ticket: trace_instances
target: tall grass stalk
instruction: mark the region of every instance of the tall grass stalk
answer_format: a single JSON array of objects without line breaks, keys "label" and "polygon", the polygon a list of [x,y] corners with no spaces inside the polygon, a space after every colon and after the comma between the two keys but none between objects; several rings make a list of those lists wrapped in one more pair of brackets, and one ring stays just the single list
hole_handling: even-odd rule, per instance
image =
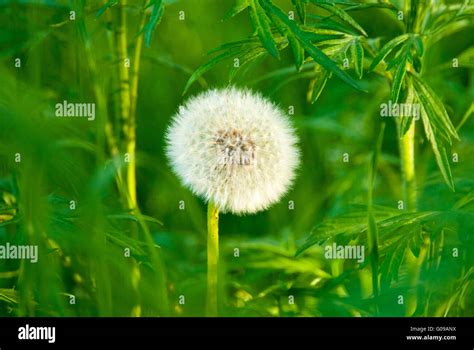
[{"label": "tall grass stalk", "polygon": [[126,63],[129,58],[127,44],[127,23],[125,10],[127,5],[126,0],[122,0],[118,5],[118,14],[117,25],[115,30],[116,46],[116,54],[118,61],[119,92],[119,107],[122,131],[124,140],[124,144],[123,149],[127,158],[125,174],[127,194],[127,204],[129,209],[135,210],[137,206],[136,190],[135,159],[136,141],[135,120],[132,119],[131,110],[131,89],[129,68]]},{"label": "tall grass stalk", "polygon": [[[403,199],[407,210],[414,211],[417,209],[417,194],[416,181],[415,158],[415,125],[416,121],[412,120],[409,128],[404,135],[400,135],[400,130],[401,126],[399,122],[397,125],[399,132],[399,147],[403,186]],[[408,95],[405,103],[409,105],[413,104],[413,92],[412,87],[408,87]],[[409,116],[403,116],[403,118],[407,118]]]},{"label": "tall grass stalk", "polygon": [[219,246],[218,224],[219,216],[219,209],[211,202],[209,201],[207,215],[208,234],[207,249],[207,264],[208,268],[207,277],[207,292],[206,315],[209,316],[217,316],[218,312],[218,300],[217,296],[218,274]]}]

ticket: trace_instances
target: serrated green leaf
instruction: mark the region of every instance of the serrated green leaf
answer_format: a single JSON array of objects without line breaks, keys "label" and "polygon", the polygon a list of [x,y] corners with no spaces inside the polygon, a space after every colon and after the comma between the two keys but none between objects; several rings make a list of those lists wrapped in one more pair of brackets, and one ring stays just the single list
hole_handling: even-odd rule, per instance
[{"label": "serrated green leaf", "polygon": [[407,248],[407,244],[408,240],[405,236],[394,243],[395,248],[389,251],[389,253],[384,257],[382,265],[380,275],[381,285],[382,289],[389,288],[392,281],[398,281],[398,277],[399,271],[405,256],[405,252]]},{"label": "serrated green leaf", "polygon": [[459,137],[456,130],[453,125],[442,102],[429,85],[425,83],[422,79],[415,75],[412,75],[416,90],[419,91],[419,97],[426,98],[426,102],[428,109],[432,110],[434,117],[441,122],[444,127],[444,129],[450,135],[459,141]]},{"label": "serrated green leaf", "polygon": [[405,58],[401,60],[401,62],[396,69],[393,80],[391,91],[391,99],[393,103],[397,103],[403,82],[406,72],[406,55]]},{"label": "serrated green leaf", "polygon": [[367,34],[363,28],[349,15],[343,10],[338,7],[334,4],[322,3],[316,0],[311,0],[311,2],[318,6],[335,15],[345,22],[352,26],[354,28],[358,30],[362,35],[367,36]]},{"label": "serrated green leaf", "polygon": [[236,0],[236,2],[234,5],[224,17],[224,21],[225,20],[229,19],[235,16],[250,6],[250,1],[248,0]]},{"label": "serrated green leaf", "polygon": [[409,34],[403,34],[393,39],[383,46],[379,53],[375,56],[369,69],[369,71],[372,71],[381,61],[385,59],[386,56],[390,54],[390,53],[395,47],[399,45],[405,41],[409,38]]},{"label": "serrated green leaf", "polygon": [[271,32],[270,21],[258,0],[249,0],[250,17],[253,27],[260,39],[264,48],[275,58],[279,59],[279,52],[277,48]]},{"label": "serrated green leaf", "polygon": [[454,181],[452,176],[451,169],[449,161],[449,153],[446,146],[442,145],[432,142],[432,147],[439,167],[443,177],[450,189],[454,192],[455,188]]},{"label": "serrated green leaf", "polygon": [[431,119],[434,119],[433,115],[429,116],[425,107],[424,103],[427,103],[420,94],[415,87],[415,93],[419,101],[425,101],[421,106],[420,111],[425,133],[432,147],[438,166],[445,181],[452,191],[454,191],[454,181],[452,176],[450,167],[449,160],[446,150],[446,146],[444,146],[438,136],[437,132],[433,128],[431,123]]},{"label": "serrated green leaf", "polygon": [[361,79],[363,75],[363,71],[364,51],[362,45],[359,39],[354,39],[354,41],[352,45],[351,46],[351,51],[352,61],[353,61],[356,72],[360,79]]},{"label": "serrated green leaf", "polygon": [[354,79],[349,75],[338,67],[336,63],[327,56],[318,48],[313,45],[309,39],[305,36],[305,32],[301,30],[295,22],[288,19],[287,15],[268,1],[261,2],[262,3],[266,11],[271,15],[282,21],[294,34],[308,54],[318,63],[326,69],[332,72],[342,80],[351,86],[361,91],[364,91]]}]

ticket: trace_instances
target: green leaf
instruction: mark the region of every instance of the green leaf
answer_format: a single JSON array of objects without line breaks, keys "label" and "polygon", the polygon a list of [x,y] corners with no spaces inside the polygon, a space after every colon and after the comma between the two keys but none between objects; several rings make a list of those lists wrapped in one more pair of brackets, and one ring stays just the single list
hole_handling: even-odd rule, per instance
[{"label": "green leaf", "polygon": [[[207,62],[196,69],[187,82],[183,92],[183,96],[188,91],[189,87],[205,73],[216,65],[225,60],[231,58],[239,58],[239,67],[233,68],[230,73],[230,80],[233,80],[236,74],[241,67],[257,59],[267,52],[266,50],[262,50],[262,44],[257,37],[252,37],[247,39],[234,42],[226,43],[210,51],[209,54],[220,52],[220,54],[214,57]],[[281,43],[279,44],[281,49],[285,47],[287,43],[280,40]]]},{"label": "green leaf", "polygon": [[422,236],[423,232],[420,226],[420,229],[414,232],[413,236],[409,239],[408,245],[412,253],[417,257],[419,256],[421,245],[422,247],[423,242],[423,238]]},{"label": "green leaf", "polygon": [[393,80],[391,92],[391,99],[393,103],[397,103],[402,85],[406,72],[406,55],[405,58],[401,60],[401,62],[398,66],[395,73]]},{"label": "green leaf", "polygon": [[288,28],[282,21],[276,18],[273,22],[278,29],[282,36],[287,37],[289,43],[291,47],[297,71],[300,71],[302,66],[304,62],[304,48],[300,44],[296,37]]},{"label": "green leaf", "polygon": [[311,82],[310,89],[309,93],[311,97],[311,103],[314,104],[317,100],[321,94],[327,82],[330,78],[331,77],[331,73],[323,69],[322,69],[320,73],[316,75],[316,76]]},{"label": "green leaf", "polygon": [[152,36],[154,31],[156,27],[160,22],[164,12],[164,6],[162,0],[151,0],[147,7],[153,6],[152,12],[149,20],[147,24],[146,23],[143,29],[144,33],[144,40],[147,47],[151,45]]},{"label": "green leaf", "polygon": [[304,62],[304,49],[301,45],[296,37],[291,33],[289,33],[288,36],[288,40],[290,44],[292,50],[296,68],[299,71],[301,71],[302,66]]},{"label": "green leaf", "polygon": [[225,20],[229,19],[235,16],[250,6],[250,1],[248,0],[236,0],[236,2],[234,5],[225,16],[224,19]]},{"label": "green leaf", "polygon": [[373,60],[371,65],[369,69],[369,71],[373,70],[395,47],[399,45],[405,41],[409,38],[409,34],[403,34],[393,39],[383,46],[382,48]]},{"label": "green leaf", "polygon": [[258,0],[249,0],[250,4],[249,6],[250,14],[250,18],[253,26],[262,43],[263,47],[275,58],[279,59],[279,52],[277,48],[271,32],[270,21],[265,12],[261,6]]},{"label": "green leaf", "polygon": [[19,303],[18,292],[13,289],[0,288],[0,301],[3,302],[10,304],[17,304]]},{"label": "green leaf", "polygon": [[435,93],[422,79],[415,75],[412,74],[415,87],[419,92],[419,96],[426,102],[425,104],[428,108],[428,112],[432,111],[432,118],[436,118],[442,125],[447,133],[459,141],[459,137],[456,130],[453,125],[445,108],[444,105],[439,98]]},{"label": "green leaf", "polygon": [[332,72],[342,80],[351,86],[361,91],[364,91],[354,79],[349,75],[338,67],[336,63],[327,56],[318,48],[312,44],[312,43],[305,34],[295,22],[288,19],[287,15],[269,1],[264,1],[262,4],[266,11],[272,16],[282,21],[290,29],[306,51],[314,60],[327,70]]},{"label": "green leaf", "polygon": [[184,88],[183,95],[186,93],[191,85],[206,72],[222,61],[230,57],[234,57],[234,53],[231,51],[227,51],[213,58],[209,61],[202,65],[197,69],[194,72],[188,80]]},{"label": "green leaf", "polygon": [[449,153],[447,147],[443,145],[436,142],[436,138],[433,138],[434,141],[431,142],[433,151],[439,167],[443,177],[450,189],[454,192],[455,190],[454,180],[453,179],[449,162]]},{"label": "green leaf", "polygon": [[393,244],[395,248],[390,250],[386,255],[383,260],[380,273],[381,287],[384,289],[389,289],[391,281],[398,281],[398,276],[400,268],[404,259],[408,241],[407,237],[402,237]]},{"label": "green leaf", "polygon": [[351,27],[353,26],[348,26],[345,22],[343,23],[334,20],[330,17],[325,17],[311,14],[307,14],[307,18],[314,19],[312,20],[317,20],[317,23],[311,23],[311,26],[324,30],[324,29],[329,30],[336,31],[339,33],[354,35],[358,35],[358,32]]},{"label": "green leaf", "polygon": [[421,37],[418,35],[416,35],[412,37],[412,43],[415,49],[415,50],[417,57],[422,57],[424,52],[424,46]]},{"label": "green leaf", "polygon": [[[403,115],[401,119],[400,128],[400,134],[399,136],[400,138],[407,133],[413,121],[413,115]],[[408,78],[407,76],[407,93],[406,102],[404,103],[413,104],[414,102],[414,94],[412,81],[409,76]]]},{"label": "green leaf", "polygon": [[239,57],[239,66],[237,67],[233,67],[230,72],[229,75],[229,83],[233,82],[237,74],[242,68],[246,66],[250,63],[255,61],[260,58],[266,55],[267,51],[261,47],[258,47],[258,48],[247,52],[247,53]]},{"label": "green leaf", "polygon": [[351,37],[345,37],[343,33],[333,34],[324,34],[316,32],[316,30],[312,28],[302,27],[305,37],[312,42],[317,42],[322,44],[320,45],[326,45],[338,42],[346,44],[348,42],[352,40]]},{"label": "green leaf", "polygon": [[398,9],[396,7],[389,3],[368,3],[366,4],[355,4],[348,7],[344,9],[347,13],[348,11],[361,10],[371,8],[380,8],[389,9],[395,12],[398,12]]},{"label": "green leaf", "polygon": [[445,181],[452,191],[454,191],[454,181],[452,176],[449,161],[448,154],[445,144],[444,146],[439,138],[438,134],[431,124],[431,120],[433,117],[433,115],[429,116],[428,113],[429,109],[425,109],[425,103],[430,103],[426,101],[420,93],[420,92],[415,89],[415,93],[419,101],[423,101],[420,110],[420,111],[426,136],[430,142],[439,168]]},{"label": "green leaf", "polygon": [[461,120],[456,128],[456,131],[458,131],[465,123],[472,114],[474,114],[474,101],[473,103],[472,101],[470,106],[463,116]]},{"label": "green leaf", "polygon": [[367,34],[363,28],[349,15],[343,10],[338,7],[332,3],[331,4],[323,3],[320,2],[316,0],[311,0],[311,2],[318,6],[335,15],[345,22],[352,26],[354,28],[358,30],[362,35],[367,36]]},{"label": "green leaf", "polygon": [[109,8],[115,5],[120,1],[116,0],[109,0],[105,5],[100,8],[99,9],[96,13],[96,17],[98,18],[98,17],[102,16],[103,13]]},{"label": "green leaf", "polygon": [[402,63],[402,61],[406,59],[408,60],[409,55],[406,55],[406,47],[402,48],[404,49],[399,50],[393,58],[389,60],[386,66],[386,71],[389,71],[393,69]]},{"label": "green leaf", "polygon": [[260,47],[262,46],[260,41],[258,37],[254,36],[251,37],[243,40],[242,40],[226,43],[223,44],[207,52],[208,55],[221,51],[231,51],[237,55],[240,52],[244,49],[251,49],[255,48]]},{"label": "green leaf", "polygon": [[300,19],[303,23],[306,23],[306,6],[307,0],[292,0],[293,5],[296,7],[297,12]]},{"label": "green leaf", "polygon": [[360,79],[361,79],[363,75],[363,71],[364,51],[362,45],[359,38],[356,38],[351,46],[351,50],[352,60],[353,61],[356,72]]}]

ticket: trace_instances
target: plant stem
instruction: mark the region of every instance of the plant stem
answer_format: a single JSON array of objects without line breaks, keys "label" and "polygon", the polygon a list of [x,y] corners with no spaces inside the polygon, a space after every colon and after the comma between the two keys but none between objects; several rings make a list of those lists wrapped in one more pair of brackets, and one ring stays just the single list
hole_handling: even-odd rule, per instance
[{"label": "plant stem", "polygon": [[407,251],[405,255],[409,271],[408,277],[409,279],[409,289],[407,295],[407,300],[406,305],[405,316],[410,317],[414,315],[418,307],[418,293],[420,281],[420,274],[424,263],[426,259],[429,252],[430,243],[431,241],[429,235],[425,235],[423,238],[423,243],[420,248],[420,251],[418,257],[414,256],[409,249]]},{"label": "plant stem", "polygon": [[208,268],[207,283],[207,297],[206,312],[207,316],[217,316],[218,312],[217,290],[218,274],[219,244],[218,228],[219,210],[212,202],[209,202],[207,216],[208,231],[207,254],[207,264]]},{"label": "plant stem", "polygon": [[125,61],[128,59],[126,14],[125,9],[127,5],[126,0],[122,0],[119,4],[118,22],[115,34],[116,38],[116,51],[118,62],[118,67],[120,94],[120,100],[119,107],[122,124],[122,130],[124,138],[124,150],[128,160],[126,164],[126,183],[128,208],[133,210],[137,207],[136,192],[135,163],[136,135],[135,137],[135,122],[132,118],[131,113],[131,98],[130,77],[129,68]]},{"label": "plant stem", "polygon": [[[142,53],[143,39],[144,35],[142,34],[137,37],[134,52],[133,63],[131,67],[131,85],[130,106],[130,118],[135,126],[136,118],[136,112],[137,100],[138,88],[139,74],[141,51]],[[148,0],[145,0],[141,12],[141,17],[139,27],[139,31],[143,28],[146,22],[147,15],[146,14],[145,7]]]},{"label": "plant stem", "polygon": [[[406,209],[412,211],[416,210],[417,206],[416,180],[415,173],[415,125],[416,121],[412,119],[409,129],[403,136],[399,137],[399,147],[401,163],[401,167],[403,180],[403,190],[404,202],[406,205]],[[406,103],[411,105],[413,102],[413,96],[412,91],[409,91]],[[400,134],[400,123],[396,123],[399,129],[399,136]],[[404,116],[405,119],[408,116]]]}]

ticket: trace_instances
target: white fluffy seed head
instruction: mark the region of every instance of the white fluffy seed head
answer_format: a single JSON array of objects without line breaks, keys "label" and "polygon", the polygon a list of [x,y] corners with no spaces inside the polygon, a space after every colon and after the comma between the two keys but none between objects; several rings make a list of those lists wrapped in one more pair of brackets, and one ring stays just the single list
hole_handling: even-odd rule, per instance
[{"label": "white fluffy seed head", "polygon": [[261,96],[248,90],[239,90],[234,87],[221,90],[210,90],[190,99],[173,118],[172,123],[166,134],[167,146],[166,152],[173,169],[184,184],[200,197],[217,205],[221,212],[231,212],[235,214],[254,213],[267,208],[281,198],[286,193],[293,181],[299,161],[299,153],[296,145],[297,139],[288,118],[273,104]]}]

